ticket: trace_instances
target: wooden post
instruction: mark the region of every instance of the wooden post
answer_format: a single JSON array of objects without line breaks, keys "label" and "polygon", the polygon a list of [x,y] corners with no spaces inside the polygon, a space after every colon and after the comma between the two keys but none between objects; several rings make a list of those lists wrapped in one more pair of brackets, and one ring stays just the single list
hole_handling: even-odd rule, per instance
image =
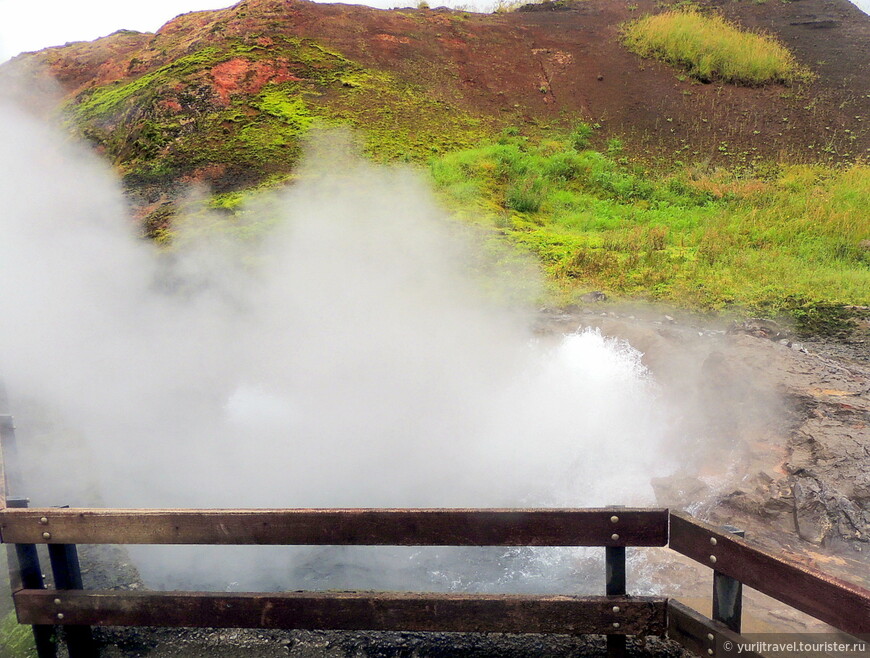
[{"label": "wooden post", "polygon": [[[76,546],[71,544],[49,544],[48,548],[56,590],[82,590],[83,586],[80,566]],[[70,658],[87,658],[97,655],[90,626],[72,625],[63,626],[64,637]]]},{"label": "wooden post", "polygon": [[[624,596],[626,592],[626,550],[624,546],[617,547],[606,547],[606,595],[611,596]],[[607,652],[608,658],[624,658],[626,649],[626,636],[622,634],[607,634]],[[614,629],[619,628],[619,622],[613,622]],[[618,606],[614,606],[614,612],[618,614]]]},{"label": "wooden post", "polygon": [[0,415],[0,454],[0,463],[2,467],[0,474],[5,481],[0,486],[4,491],[6,497],[20,496],[22,492],[22,487],[20,465],[18,458],[18,454],[14,423],[12,416],[6,415]]},{"label": "wooden post", "polygon": [[0,436],[0,511],[7,509],[8,488],[4,454],[2,433]]},{"label": "wooden post", "polygon": [[[30,500],[20,496],[22,484],[13,417],[4,413],[0,418],[0,504],[0,508],[27,508]],[[36,545],[28,543],[7,546],[10,587],[13,593],[19,589],[45,589],[44,581]],[[55,628],[50,625],[33,625],[32,629],[39,658],[55,658],[57,654]],[[0,381],[0,410],[6,411],[7,406],[5,389]]]},{"label": "wooden post", "polygon": [[[713,597],[712,618],[724,624],[735,633],[741,633],[742,607],[742,583],[738,580],[714,570],[713,575]],[[739,537],[745,537],[745,531],[726,524],[723,529]]]},{"label": "wooden post", "polygon": [[[12,545],[7,546],[10,570],[10,586],[13,592],[20,589],[35,590],[45,590],[45,585],[36,546],[32,544],[15,544],[13,549]],[[55,658],[57,654],[55,631],[54,627],[50,625],[33,625],[32,627],[38,658]],[[8,498],[7,502],[8,508],[28,508],[29,500],[25,498]]]}]

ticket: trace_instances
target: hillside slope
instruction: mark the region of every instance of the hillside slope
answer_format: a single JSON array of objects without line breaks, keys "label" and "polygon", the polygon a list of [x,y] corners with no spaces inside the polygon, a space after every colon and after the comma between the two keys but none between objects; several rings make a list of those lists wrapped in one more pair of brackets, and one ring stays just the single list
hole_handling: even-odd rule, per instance
[{"label": "hillside slope", "polygon": [[780,37],[817,76],[809,85],[750,87],[692,82],[670,66],[636,56],[619,43],[620,24],[632,18],[661,10],[652,0],[631,4],[614,0],[581,0],[540,5],[505,14],[474,14],[460,11],[404,9],[385,11],[360,6],[317,4],[300,0],[245,0],[225,10],[196,12],[174,18],[155,34],[121,31],[90,43],[76,43],[20,56],[2,68],[13,71],[39,65],[60,83],[70,122],[114,162],[140,207],[152,209],[179,185],[202,180],[220,191],[244,188],[288,173],[298,154],[300,136],[314,123],[349,123],[365,130],[368,151],[377,158],[422,160],[431,155],[467,146],[510,125],[533,131],[583,120],[601,125],[606,134],[621,136],[633,153],[670,160],[718,160],[741,165],[763,159],[841,161],[866,155],[870,146],[870,19],[845,0],[807,0],[763,3],[715,2],[725,15],[750,28],[762,28]]}]

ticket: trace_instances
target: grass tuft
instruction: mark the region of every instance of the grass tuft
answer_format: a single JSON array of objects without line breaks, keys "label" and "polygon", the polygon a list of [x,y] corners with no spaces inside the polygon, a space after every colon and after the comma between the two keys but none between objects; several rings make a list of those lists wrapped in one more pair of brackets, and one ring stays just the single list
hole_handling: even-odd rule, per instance
[{"label": "grass tuft", "polygon": [[571,303],[590,286],[619,296],[662,300],[692,308],[714,310],[736,309],[773,315],[787,313],[812,331],[833,318],[832,311],[846,304],[870,306],[870,225],[866,213],[866,200],[870,194],[870,166],[861,164],[839,169],[817,166],[782,166],[769,176],[683,166],[668,173],[651,172],[623,162],[611,146],[608,153],[576,149],[582,128],[558,141],[550,138],[538,142],[505,133],[498,141],[432,159],[429,172],[449,205],[465,216],[477,216],[508,244],[534,255],[546,273],[554,303]]},{"label": "grass tuft", "polygon": [[787,48],[772,36],[743,30],[720,15],[704,15],[692,8],[668,11],[633,21],[623,26],[623,39],[628,48],[641,56],[656,58],[686,69],[692,76],[703,81],[719,80],[733,83],[753,86],[779,82],[788,83],[809,78],[812,74],[799,64]]},{"label": "grass tuft", "polygon": [[14,612],[10,612],[4,617],[0,618],[0,658],[33,658],[37,655],[30,626],[18,624]]}]

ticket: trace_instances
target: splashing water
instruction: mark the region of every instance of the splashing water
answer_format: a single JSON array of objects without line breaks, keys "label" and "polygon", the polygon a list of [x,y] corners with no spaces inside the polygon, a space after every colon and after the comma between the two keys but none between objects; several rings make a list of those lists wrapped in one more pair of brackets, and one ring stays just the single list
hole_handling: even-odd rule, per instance
[{"label": "splashing water", "polygon": [[[90,155],[17,111],[0,110],[0,164],[8,174],[0,185],[4,239],[0,245],[0,360],[24,438],[28,492],[37,504],[149,507],[583,506],[651,503],[650,479],[674,468],[661,454],[669,417],[637,350],[590,330],[553,340],[531,338],[526,319],[484,298],[467,264],[470,252],[414,171],[370,166],[325,138],[300,170],[299,182],[264,205],[248,208],[248,221],[279,225],[246,244],[181,229],[171,257],[136,239],[126,227],[121,192],[109,173]],[[377,583],[408,588],[551,588],[567,570],[577,580],[578,552],[556,560],[549,551],[420,549],[402,553],[347,548],[277,549],[253,558],[246,548],[216,551],[155,548],[134,552],[149,584],[168,586],[184,581],[226,587],[226,564],[255,563],[244,585],[367,587]],[[465,576],[450,566],[465,564]]]}]

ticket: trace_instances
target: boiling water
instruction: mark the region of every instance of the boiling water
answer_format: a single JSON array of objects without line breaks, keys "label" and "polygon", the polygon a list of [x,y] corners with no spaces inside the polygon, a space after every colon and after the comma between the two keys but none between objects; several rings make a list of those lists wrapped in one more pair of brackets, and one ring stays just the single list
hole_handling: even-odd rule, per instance
[{"label": "boiling water", "polygon": [[[175,248],[168,254],[133,236],[118,183],[96,158],[13,108],[0,111],[0,202],[4,208],[0,246],[0,359],[21,431],[27,479],[34,503],[121,507],[466,507],[640,505],[653,503],[650,479],[674,469],[662,450],[671,417],[636,349],[588,330],[556,340],[532,338],[527,317],[492,301],[506,295],[482,294],[479,250],[439,208],[421,176],[406,169],[375,167],[347,154],[347,142],[321,136],[291,189],[247,208],[234,219],[200,213],[179,225]],[[522,549],[214,549],[136,549],[133,554],[150,585],[193,584],[212,587],[363,587],[459,589],[575,589],[584,553]],[[497,282],[520,279],[527,269],[507,273],[496,262]]]}]

